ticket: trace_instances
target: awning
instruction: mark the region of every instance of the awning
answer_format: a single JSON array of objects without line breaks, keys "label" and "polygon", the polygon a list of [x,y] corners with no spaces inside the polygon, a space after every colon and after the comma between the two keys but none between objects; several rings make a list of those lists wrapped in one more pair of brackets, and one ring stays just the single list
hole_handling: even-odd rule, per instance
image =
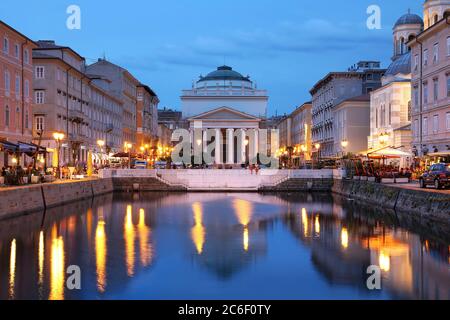
[{"label": "awning", "polygon": [[390,148],[385,148],[368,154],[368,157],[371,158],[382,157],[395,158],[408,157],[412,157],[412,154],[410,153],[405,152],[398,149]]},{"label": "awning", "polygon": [[428,156],[432,157],[436,157],[434,156],[439,157],[437,156],[445,157],[450,156],[450,151],[447,151],[443,152],[439,152],[429,153]]}]

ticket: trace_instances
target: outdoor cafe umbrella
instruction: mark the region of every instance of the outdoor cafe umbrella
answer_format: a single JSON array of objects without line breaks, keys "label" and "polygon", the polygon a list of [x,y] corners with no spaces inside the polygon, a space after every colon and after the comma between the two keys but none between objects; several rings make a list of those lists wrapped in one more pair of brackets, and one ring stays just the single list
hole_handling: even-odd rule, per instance
[{"label": "outdoor cafe umbrella", "polygon": [[369,159],[370,158],[393,158],[410,157],[413,155],[411,154],[397,149],[391,148],[385,148],[373,152],[368,154]]}]

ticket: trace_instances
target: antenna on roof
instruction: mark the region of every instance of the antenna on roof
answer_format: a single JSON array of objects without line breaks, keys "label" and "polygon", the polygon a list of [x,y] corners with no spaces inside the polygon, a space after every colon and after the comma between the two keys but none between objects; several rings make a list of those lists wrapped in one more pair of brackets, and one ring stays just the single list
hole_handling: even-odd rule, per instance
[{"label": "antenna on roof", "polygon": [[408,14],[412,13],[411,12],[411,10],[412,9],[408,8]]}]

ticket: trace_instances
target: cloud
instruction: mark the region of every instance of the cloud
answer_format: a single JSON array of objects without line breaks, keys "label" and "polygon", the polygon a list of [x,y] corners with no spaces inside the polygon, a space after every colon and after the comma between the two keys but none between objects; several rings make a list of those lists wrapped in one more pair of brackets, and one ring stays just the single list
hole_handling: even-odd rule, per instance
[{"label": "cloud", "polygon": [[179,65],[208,67],[216,65],[218,58],[226,57],[240,59],[270,59],[288,54],[294,54],[315,55],[323,53],[325,55],[370,48],[385,50],[391,46],[390,35],[386,30],[368,30],[364,24],[358,25],[345,22],[333,22],[321,19],[310,19],[303,22],[284,21],[267,29],[256,28],[249,30],[227,30],[221,34],[213,35],[200,35],[191,40],[186,44],[166,44],[159,51],[157,58],[161,63]]}]

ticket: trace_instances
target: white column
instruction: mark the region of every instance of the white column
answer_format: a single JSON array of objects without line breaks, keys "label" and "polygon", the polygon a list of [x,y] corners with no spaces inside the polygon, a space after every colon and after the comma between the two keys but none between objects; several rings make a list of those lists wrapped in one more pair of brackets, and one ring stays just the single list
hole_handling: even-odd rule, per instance
[{"label": "white column", "polygon": [[246,139],[246,130],[242,129],[241,142],[241,160],[245,165],[246,159],[246,143],[245,145]]},{"label": "white column", "polygon": [[253,134],[253,144],[251,154],[251,159],[254,159],[255,164],[257,161],[257,156],[259,148],[258,142],[259,144],[258,133],[258,129],[254,129]]},{"label": "white column", "polygon": [[207,151],[207,129],[204,129],[203,132],[203,153],[206,153]]},{"label": "white column", "polygon": [[222,164],[221,154],[222,148],[222,142],[221,129],[216,129],[215,132],[216,133],[215,140],[215,160],[216,164]]},{"label": "white column", "polygon": [[234,164],[234,129],[231,128],[226,130],[227,132],[227,164]]}]

